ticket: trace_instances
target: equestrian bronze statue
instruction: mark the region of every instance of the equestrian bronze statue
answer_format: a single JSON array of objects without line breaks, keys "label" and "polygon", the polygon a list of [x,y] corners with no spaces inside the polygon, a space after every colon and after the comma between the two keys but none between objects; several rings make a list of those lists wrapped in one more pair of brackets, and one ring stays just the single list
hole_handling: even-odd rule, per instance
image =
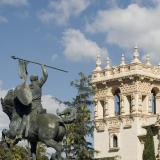
[{"label": "equestrian bronze statue", "polygon": [[13,144],[17,144],[20,140],[25,139],[29,141],[31,146],[31,154],[32,160],[36,160],[36,151],[37,143],[40,142],[44,143],[48,147],[52,147],[57,151],[51,156],[51,160],[62,160],[61,153],[63,149],[62,145],[62,141],[66,133],[65,125],[73,122],[76,117],[76,113],[75,109],[71,108],[66,108],[63,112],[55,114],[47,113],[46,110],[42,106],[41,101],[42,91],[42,87],[46,81],[48,76],[46,66],[41,65],[42,72],[42,76],[40,80],[37,75],[30,76],[31,84],[27,85],[27,69],[26,67],[28,62],[21,59],[19,62],[19,75],[23,82],[22,84],[17,86],[15,89],[9,90],[7,94],[3,99],[1,97],[1,102],[3,110],[8,116],[10,120],[9,130],[4,129],[2,132],[2,140],[6,143],[6,138],[13,139]]}]

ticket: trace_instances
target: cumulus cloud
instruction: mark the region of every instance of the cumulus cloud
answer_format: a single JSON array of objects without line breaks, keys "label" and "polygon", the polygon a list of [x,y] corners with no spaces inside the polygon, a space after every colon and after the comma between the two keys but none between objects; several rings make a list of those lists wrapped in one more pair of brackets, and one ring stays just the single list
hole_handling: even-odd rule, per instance
[{"label": "cumulus cloud", "polygon": [[0,16],[0,24],[3,23],[8,23],[8,19],[6,17],[2,16]]},{"label": "cumulus cloud", "polygon": [[158,6],[154,8],[140,7],[139,5],[135,4],[131,4],[126,8],[122,9],[117,7],[109,10],[102,10],[98,12],[95,18],[91,23],[86,26],[86,30],[92,33],[102,33],[106,35],[106,42],[110,44],[115,44],[123,48],[130,48],[137,43],[139,47],[145,52],[150,53],[152,58],[153,58],[154,62],[156,62],[160,61],[160,55],[159,57],[160,49],[159,45],[160,33],[160,21],[158,20],[160,16],[160,8],[159,4]]},{"label": "cumulus cloud", "polygon": [[42,106],[47,109],[47,113],[56,113],[57,109],[60,111],[63,111],[64,110],[66,106],[62,103],[61,103],[54,97],[50,95],[44,95],[42,98]]},{"label": "cumulus cloud", "polygon": [[[7,115],[2,111],[2,107],[0,102],[0,133],[4,128],[8,128],[9,124],[9,119]],[[0,83],[0,98],[4,98],[5,94],[6,96],[7,90],[2,89],[2,84],[3,84],[1,80]]]},{"label": "cumulus cloud", "polygon": [[23,6],[28,5],[28,0],[0,0],[0,5],[4,5],[17,6]]},{"label": "cumulus cloud", "polygon": [[42,22],[45,23],[55,22],[60,25],[64,24],[71,18],[69,17],[74,17],[78,16],[87,8],[90,3],[90,0],[62,0],[54,1],[52,0],[49,4],[47,9],[44,9],[40,12],[39,17]]},{"label": "cumulus cloud", "polygon": [[86,38],[84,34],[79,30],[73,29],[69,29],[65,31],[62,38],[62,42],[64,47],[64,52],[65,56],[71,60],[76,61],[87,59],[95,59],[98,54],[102,55],[106,55],[108,53],[106,48],[100,48],[97,43]]}]

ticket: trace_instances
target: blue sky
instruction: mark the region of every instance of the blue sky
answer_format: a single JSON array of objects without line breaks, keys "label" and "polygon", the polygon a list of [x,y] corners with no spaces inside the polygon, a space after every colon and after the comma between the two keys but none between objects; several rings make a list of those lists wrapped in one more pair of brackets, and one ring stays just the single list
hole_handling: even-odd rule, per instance
[{"label": "blue sky", "polygon": [[[103,65],[105,65],[106,56],[109,56],[113,65],[118,65],[120,60],[121,54],[125,53],[127,63],[131,61],[134,44],[138,44],[142,60],[147,52],[151,55],[152,61],[153,63],[158,64],[160,60],[160,45],[159,41],[160,33],[160,22],[158,22],[160,14],[160,0],[77,0],[0,0],[0,58],[1,88],[6,89],[12,88],[19,84],[20,80],[18,76],[18,69],[17,62],[11,59],[10,56],[13,55],[24,58],[29,59],[68,70],[68,74],[48,69],[49,75],[48,80],[43,89],[43,94],[47,95],[48,94],[63,100],[69,100],[75,96],[75,90],[70,87],[70,81],[78,78],[78,73],[83,72],[90,75],[95,66],[95,59],[97,54],[101,54]],[[41,75],[40,67],[35,65],[29,64],[28,69],[29,74],[35,73],[36,74]]]}]

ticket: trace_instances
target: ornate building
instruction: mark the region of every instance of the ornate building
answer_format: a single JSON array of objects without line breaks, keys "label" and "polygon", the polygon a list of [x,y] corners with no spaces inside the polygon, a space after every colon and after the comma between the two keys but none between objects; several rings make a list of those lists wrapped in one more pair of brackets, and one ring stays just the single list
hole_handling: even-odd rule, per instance
[{"label": "ornate building", "polygon": [[[97,56],[96,67],[92,74],[92,84],[95,90],[94,103],[95,101],[94,119],[95,123],[94,140],[94,145],[95,149],[100,152],[95,154],[95,158],[113,157],[117,157],[117,159],[126,160],[142,160],[142,157],[146,132],[145,126],[154,125],[157,120],[157,118],[160,113],[160,66],[155,66],[151,65],[149,56],[146,56],[146,62],[142,63],[139,58],[138,46],[134,48],[132,63],[126,65],[124,55],[122,55],[120,66],[112,67],[108,57],[106,66],[103,70],[101,67],[101,63],[100,56]],[[157,135],[155,135],[154,138],[155,150],[157,156],[158,153],[158,142]]]}]

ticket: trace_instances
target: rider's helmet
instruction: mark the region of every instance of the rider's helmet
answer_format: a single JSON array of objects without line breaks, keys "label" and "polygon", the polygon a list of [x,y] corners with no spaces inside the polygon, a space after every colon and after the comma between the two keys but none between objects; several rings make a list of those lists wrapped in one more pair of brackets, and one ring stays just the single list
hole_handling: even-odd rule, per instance
[{"label": "rider's helmet", "polygon": [[38,76],[36,75],[31,75],[30,78],[31,83],[33,81],[37,81],[38,80]]}]

